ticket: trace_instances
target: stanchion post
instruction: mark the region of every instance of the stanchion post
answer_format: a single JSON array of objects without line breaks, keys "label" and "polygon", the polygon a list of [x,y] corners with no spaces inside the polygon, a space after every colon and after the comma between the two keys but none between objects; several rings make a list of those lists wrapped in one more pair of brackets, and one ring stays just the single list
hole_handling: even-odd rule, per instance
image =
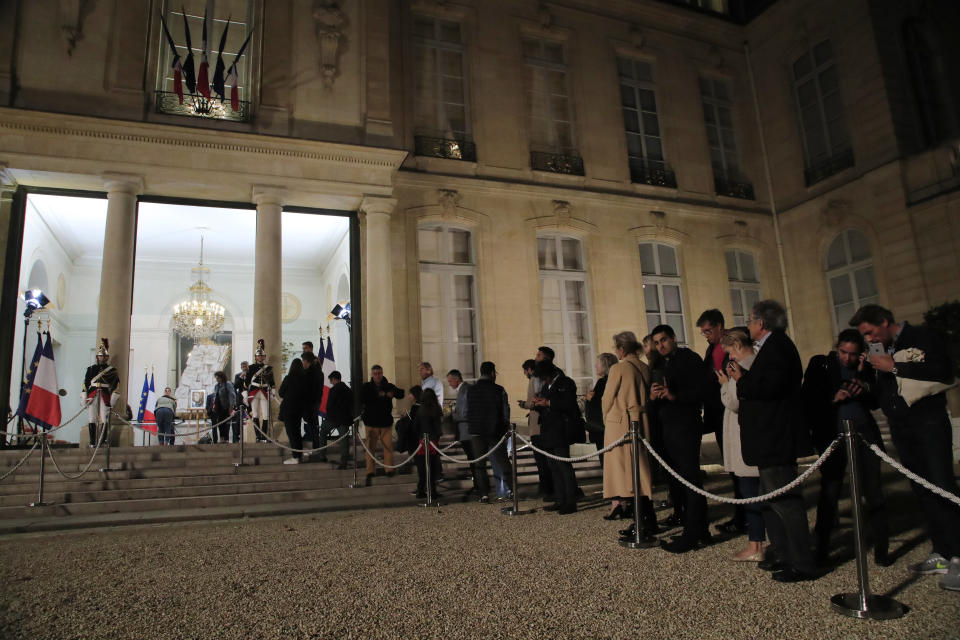
[{"label": "stanchion post", "polygon": [[[245,429],[244,410],[244,405],[241,404],[239,411],[240,411],[240,418],[239,439],[240,449],[239,453],[240,455],[239,462],[234,463],[234,467],[246,466],[244,460],[244,433]],[[232,430],[232,424],[231,426],[231,432]]]},{"label": "stanchion post", "polygon": [[357,479],[358,457],[357,458],[358,452],[357,448],[358,442],[358,435],[357,431],[359,422],[355,419],[351,425],[350,428],[351,437],[353,441],[353,479],[352,483],[348,485],[348,488],[360,488],[361,486]]},{"label": "stanchion post", "polygon": [[103,431],[100,437],[106,441],[106,460],[104,468],[98,470],[103,473],[110,471],[110,426],[111,422],[110,413],[108,410],[106,420]]},{"label": "stanchion post", "polygon": [[425,482],[426,488],[426,502],[421,504],[421,506],[428,507],[440,507],[439,503],[433,499],[432,484],[430,461],[429,435],[424,432],[422,439],[422,445],[424,449]]},{"label": "stanchion post", "polygon": [[861,510],[861,491],[858,462],[858,448],[852,421],[844,418],[841,422],[846,450],[851,494],[855,546],[859,591],[855,593],[840,593],[831,597],[831,609],[843,615],[860,619],[873,619],[878,620],[895,619],[903,616],[905,612],[903,605],[891,597],[872,594],[870,590],[866,553],[863,543],[863,520]]},{"label": "stanchion post", "polygon": [[516,423],[511,423],[512,456],[511,465],[513,503],[512,507],[508,507],[501,510],[501,513],[505,515],[516,516],[533,513],[536,509],[530,509],[522,510],[519,508],[518,485],[518,444],[516,428]]},{"label": "stanchion post", "polygon": [[659,545],[659,541],[655,539],[651,540],[644,540],[640,518],[640,490],[639,465],[638,461],[639,449],[642,445],[639,436],[639,421],[630,421],[630,438],[632,446],[632,452],[631,461],[633,490],[634,534],[632,539],[620,540],[620,546],[632,549],[649,548]]},{"label": "stanchion post", "polygon": [[41,448],[40,469],[40,473],[38,494],[38,498],[36,502],[29,503],[29,507],[39,507],[52,505],[54,503],[44,502],[43,498],[44,490],[45,460],[45,454],[46,438],[45,434],[41,434],[40,441]]}]

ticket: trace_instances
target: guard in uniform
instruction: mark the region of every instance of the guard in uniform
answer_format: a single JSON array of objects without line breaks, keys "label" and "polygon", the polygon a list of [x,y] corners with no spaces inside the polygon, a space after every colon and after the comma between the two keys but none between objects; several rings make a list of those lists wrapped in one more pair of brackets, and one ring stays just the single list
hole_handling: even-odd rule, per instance
[{"label": "guard in uniform", "polygon": [[83,391],[88,410],[88,426],[90,441],[90,446],[96,446],[98,439],[97,435],[98,425],[100,429],[100,439],[102,440],[106,432],[105,425],[110,418],[109,413],[114,400],[113,396],[119,384],[119,376],[116,368],[108,363],[109,357],[108,350],[109,346],[107,338],[101,338],[96,354],[96,364],[89,366],[86,371],[83,387]]},{"label": "guard in uniform", "polygon": [[257,442],[266,441],[265,435],[268,431],[268,421],[270,405],[270,400],[275,384],[273,371],[270,365],[265,364],[265,344],[262,338],[257,341],[257,347],[255,351],[255,362],[248,367],[246,377],[247,401],[251,409],[251,416],[254,422]]}]

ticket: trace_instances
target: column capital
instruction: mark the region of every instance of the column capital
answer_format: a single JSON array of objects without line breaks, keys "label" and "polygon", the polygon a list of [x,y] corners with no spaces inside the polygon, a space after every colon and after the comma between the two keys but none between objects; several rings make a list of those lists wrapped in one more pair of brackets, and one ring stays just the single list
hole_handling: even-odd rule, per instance
[{"label": "column capital", "polygon": [[109,172],[105,172],[100,176],[108,193],[118,192],[136,196],[142,192],[144,188],[144,181],[142,176],[134,174],[130,174]]},{"label": "column capital", "polygon": [[287,190],[285,187],[270,185],[252,185],[251,200],[259,206],[264,205],[269,205],[282,206],[287,194]]},{"label": "column capital", "polygon": [[382,214],[387,216],[391,215],[397,204],[397,200],[395,198],[380,196],[364,195],[359,207],[359,211],[364,214]]}]

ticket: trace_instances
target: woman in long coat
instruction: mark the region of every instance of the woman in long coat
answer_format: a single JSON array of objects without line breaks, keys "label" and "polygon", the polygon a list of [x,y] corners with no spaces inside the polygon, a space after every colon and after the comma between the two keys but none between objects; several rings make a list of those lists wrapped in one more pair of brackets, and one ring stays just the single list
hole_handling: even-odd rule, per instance
[{"label": "woman in long coat", "polygon": [[[651,378],[648,366],[640,361],[638,354],[641,348],[634,333],[626,331],[614,335],[614,350],[619,360],[610,370],[602,402],[605,429],[604,434],[604,445],[608,446],[628,432],[632,421],[641,421],[641,436],[649,440],[649,425],[645,415],[645,411]],[[652,502],[652,485],[650,467],[646,451],[641,445],[637,453],[641,495],[638,500],[633,500],[632,459],[634,455],[633,444],[625,444],[605,454],[604,473],[604,497],[615,501],[614,510],[623,509],[630,516],[634,515],[632,509],[624,508],[623,502],[632,503],[639,508],[643,526],[643,536],[648,542],[653,541],[657,528]]]}]

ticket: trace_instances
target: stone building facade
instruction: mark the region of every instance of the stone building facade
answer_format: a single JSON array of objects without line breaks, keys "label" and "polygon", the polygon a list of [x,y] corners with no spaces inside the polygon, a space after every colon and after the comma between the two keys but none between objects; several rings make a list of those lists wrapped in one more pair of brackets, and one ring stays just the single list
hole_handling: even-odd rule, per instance
[{"label": "stone building facade", "polygon": [[[109,201],[97,329],[122,352],[128,342],[137,196],[253,203],[257,210],[254,334],[278,342],[280,321],[280,211],[287,206],[355,213],[359,273],[353,274],[363,367],[379,362],[401,386],[412,384],[421,359],[473,375],[481,360],[495,360],[510,394],[518,398],[526,387],[519,366],[542,343],[556,348],[562,366],[587,388],[596,354],[611,350],[611,335],[626,328],[643,336],[655,323],[669,322],[697,352],[706,346],[694,324],[701,311],[717,306],[734,324],[757,297],[787,301],[793,334],[804,357],[826,350],[857,304],[876,300],[913,322],[929,307],[960,297],[960,76],[955,2],[787,0],[753,3],[724,0],[562,0],[551,2],[448,0],[217,0],[218,35],[227,12],[252,35],[240,71],[242,109],[223,118],[178,113],[171,105],[171,59],[160,15],[182,43],[179,2],[93,0],[86,2],[6,2],[0,5],[0,167],[3,177],[4,303],[18,287],[18,193],[31,188],[104,191]],[[205,4],[185,3],[196,28]]]}]

